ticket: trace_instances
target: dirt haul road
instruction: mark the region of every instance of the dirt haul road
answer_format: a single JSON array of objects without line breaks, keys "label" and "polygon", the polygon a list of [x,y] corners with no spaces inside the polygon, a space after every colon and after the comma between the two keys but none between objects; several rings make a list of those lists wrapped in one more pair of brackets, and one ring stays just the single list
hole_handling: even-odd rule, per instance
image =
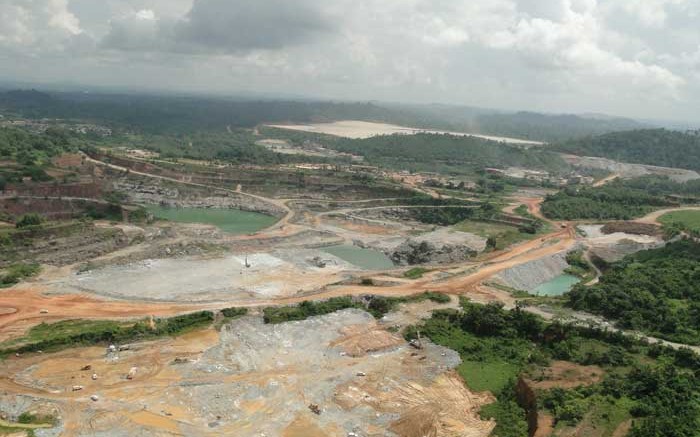
[{"label": "dirt haul road", "polygon": [[143,317],[150,316],[168,316],[198,310],[196,306],[184,305],[132,303],[116,301],[108,301],[84,295],[43,295],[42,290],[23,286],[4,290],[0,294],[0,342],[23,332],[28,328],[41,323],[75,318],[88,319],[114,319]]},{"label": "dirt haul road", "polygon": [[[230,306],[264,306],[290,304],[312,299],[324,299],[336,296],[371,294],[390,296],[402,296],[414,294],[428,290],[441,291],[453,294],[464,294],[474,290],[477,285],[495,274],[512,267],[566,250],[575,244],[575,234],[572,226],[563,229],[541,238],[520,244],[505,252],[495,254],[480,265],[472,262],[449,269],[440,269],[417,281],[385,287],[348,285],[344,286],[328,287],[317,292],[287,298],[238,301],[234,300],[219,304],[186,305],[176,304],[160,304],[103,300],[93,296],[81,295],[46,295],[41,293],[45,290],[21,286],[8,289],[0,293],[0,308],[7,311],[0,311],[0,339],[6,339],[21,333],[30,327],[45,321],[54,321],[72,318],[107,319],[132,318],[150,316],[166,316],[191,311]],[[447,279],[437,279],[442,272],[455,275]],[[461,273],[465,266],[472,271],[467,274]]]},{"label": "dirt haul road", "polygon": [[643,217],[633,220],[634,222],[648,224],[652,224],[656,225],[660,224],[657,220],[662,216],[668,213],[679,211],[692,210],[700,210],[700,207],[695,207],[689,206],[687,207],[682,207],[663,209],[655,211]]}]

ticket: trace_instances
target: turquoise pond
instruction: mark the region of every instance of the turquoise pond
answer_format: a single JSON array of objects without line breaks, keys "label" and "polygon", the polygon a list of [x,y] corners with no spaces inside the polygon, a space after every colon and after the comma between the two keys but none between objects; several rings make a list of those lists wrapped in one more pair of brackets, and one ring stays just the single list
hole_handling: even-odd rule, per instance
[{"label": "turquoise pond", "polygon": [[151,205],[146,207],[148,211],[158,218],[181,223],[197,223],[208,224],[216,226],[224,232],[232,234],[247,234],[259,231],[273,225],[278,219],[269,215],[232,209],[198,208],[175,208]]},{"label": "turquoise pond", "polygon": [[367,270],[387,270],[395,267],[391,260],[382,252],[370,249],[365,249],[351,245],[338,245],[324,248],[322,250],[362,269]]},{"label": "turquoise pond", "polygon": [[569,291],[576,284],[580,282],[580,278],[567,274],[562,274],[545,283],[542,284],[533,290],[532,294],[543,296],[560,296]]}]

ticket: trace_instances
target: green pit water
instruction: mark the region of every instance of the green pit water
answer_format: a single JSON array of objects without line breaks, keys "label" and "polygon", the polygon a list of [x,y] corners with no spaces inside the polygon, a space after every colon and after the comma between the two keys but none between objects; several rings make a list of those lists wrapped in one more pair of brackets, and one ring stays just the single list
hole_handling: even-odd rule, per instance
[{"label": "green pit water", "polygon": [[532,294],[540,296],[560,296],[569,291],[576,284],[580,282],[580,278],[567,274],[562,274],[545,283],[542,284],[535,289]]},{"label": "green pit water", "polygon": [[352,245],[339,245],[328,247],[322,250],[364,270],[387,270],[395,267],[391,260],[382,252],[375,250],[362,248]]},{"label": "green pit water", "polygon": [[256,232],[271,226],[277,222],[277,218],[264,214],[233,209],[197,208],[175,208],[151,205],[146,207],[148,211],[158,218],[181,223],[199,223],[212,225],[216,226],[224,232],[232,234],[247,234]]}]

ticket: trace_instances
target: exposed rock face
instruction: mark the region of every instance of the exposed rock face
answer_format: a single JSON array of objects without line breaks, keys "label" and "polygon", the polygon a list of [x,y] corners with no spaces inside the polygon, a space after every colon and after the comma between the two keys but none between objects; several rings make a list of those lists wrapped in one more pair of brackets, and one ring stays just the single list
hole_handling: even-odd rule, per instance
[{"label": "exposed rock face", "polygon": [[700,174],[692,170],[688,170],[654,166],[648,165],[623,163],[604,158],[594,157],[582,157],[571,155],[561,155],[569,164],[578,167],[600,169],[619,174],[623,178],[633,178],[648,175],[655,175],[666,176],[675,181],[681,183],[700,178]]},{"label": "exposed rock face", "polygon": [[0,267],[4,267],[14,261],[30,261],[57,266],[61,266],[89,260],[128,246],[130,239],[121,229],[105,229],[97,228],[90,223],[75,223],[43,229],[17,233],[13,237],[13,244],[7,249],[0,250]]},{"label": "exposed rock face", "polygon": [[[646,227],[634,225],[630,230],[634,232],[640,231],[639,234],[621,232],[605,233],[606,230],[614,231],[620,229],[627,229],[630,227],[624,223],[609,225],[583,225],[578,227],[586,234],[586,243],[590,248],[590,253],[594,256],[610,263],[618,261],[622,259],[626,256],[641,251],[665,246],[665,242],[658,233],[658,231],[651,235],[646,235],[640,232]],[[650,227],[648,230],[653,231]]]},{"label": "exposed rock face", "polygon": [[477,254],[477,252],[466,246],[444,244],[443,246],[438,246],[432,243],[410,239],[406,241],[402,244],[392,253],[390,257],[394,264],[401,265],[430,264],[447,264],[462,261]]},{"label": "exposed rock face", "polygon": [[530,291],[562,274],[567,267],[566,256],[567,252],[561,252],[554,255],[529,262],[507,269],[495,276],[510,287],[520,290]]},{"label": "exposed rock face", "polygon": [[406,239],[399,237],[380,240],[365,244],[360,243],[359,246],[372,248],[383,251],[397,265],[438,264],[444,264],[460,262],[474,256],[486,248],[486,239],[470,233],[454,231],[446,227],[418,236]]},{"label": "exposed rock face", "polygon": [[602,244],[591,247],[590,252],[595,256],[603,260],[608,263],[616,262],[621,260],[626,256],[645,250],[655,249],[664,246],[663,240],[647,242],[624,238],[608,245],[604,245]]},{"label": "exposed rock face", "polygon": [[114,189],[127,194],[130,202],[146,204],[162,204],[174,207],[191,207],[224,208],[236,209],[267,214],[280,217],[285,212],[278,206],[253,197],[243,195],[225,191],[217,191],[210,195],[199,195],[196,190],[189,192],[154,182],[141,182],[123,178],[114,183]]},{"label": "exposed rock face", "polygon": [[442,244],[442,245],[437,244],[423,240],[409,239],[397,247],[390,257],[393,262],[398,265],[439,264],[447,264],[462,261],[476,255],[478,252],[465,245]]}]

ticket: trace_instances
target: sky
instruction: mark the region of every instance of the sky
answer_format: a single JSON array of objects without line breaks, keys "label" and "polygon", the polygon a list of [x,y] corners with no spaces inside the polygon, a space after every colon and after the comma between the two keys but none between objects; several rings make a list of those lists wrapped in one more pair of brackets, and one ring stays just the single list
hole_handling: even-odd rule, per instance
[{"label": "sky", "polygon": [[637,117],[700,122],[700,0],[197,0],[0,0],[0,80],[44,84],[56,83],[106,87],[224,94],[253,93],[333,99],[458,104],[483,107],[565,113],[604,113]]}]

